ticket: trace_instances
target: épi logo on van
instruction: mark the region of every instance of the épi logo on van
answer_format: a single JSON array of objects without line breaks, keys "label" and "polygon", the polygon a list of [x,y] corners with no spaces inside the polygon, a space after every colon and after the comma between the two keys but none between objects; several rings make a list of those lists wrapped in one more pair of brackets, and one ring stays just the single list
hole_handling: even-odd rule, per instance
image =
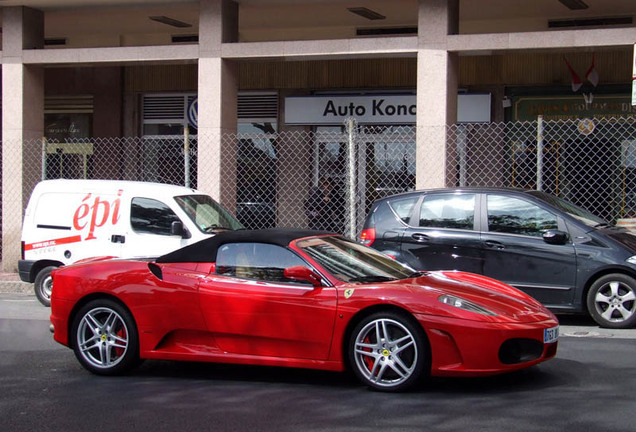
[{"label": "\u00e9pi logo on van", "polygon": [[120,216],[120,208],[121,196],[124,190],[120,189],[117,194],[117,198],[111,202],[104,200],[98,195],[94,196],[90,193],[82,200],[82,204],[77,208],[73,216],[73,227],[79,231],[84,231],[88,225],[88,236],[83,240],[89,240],[97,238],[94,234],[95,229],[103,226],[110,220],[111,225],[116,225]]}]

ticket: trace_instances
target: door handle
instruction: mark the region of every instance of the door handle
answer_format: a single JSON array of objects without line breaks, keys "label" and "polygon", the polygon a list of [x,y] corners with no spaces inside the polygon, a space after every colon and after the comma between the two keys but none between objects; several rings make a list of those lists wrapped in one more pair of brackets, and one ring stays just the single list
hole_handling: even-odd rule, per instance
[{"label": "door handle", "polygon": [[419,242],[427,242],[429,239],[430,238],[426,235],[421,233],[415,233],[410,236],[416,241]]},{"label": "door handle", "polygon": [[116,243],[125,243],[125,236],[123,235],[112,235],[111,238],[111,242]]},{"label": "door handle", "polygon": [[485,242],[485,246],[492,249],[501,250],[505,249],[505,248],[504,244],[501,243],[496,241],[488,240],[486,241]]}]

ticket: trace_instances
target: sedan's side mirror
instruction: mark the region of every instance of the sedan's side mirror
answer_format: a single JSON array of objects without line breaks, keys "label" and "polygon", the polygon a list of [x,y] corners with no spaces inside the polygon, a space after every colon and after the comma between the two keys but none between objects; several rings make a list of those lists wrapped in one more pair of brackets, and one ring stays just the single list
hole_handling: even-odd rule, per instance
[{"label": "sedan's side mirror", "polygon": [[179,236],[186,239],[191,237],[189,236],[191,236],[187,229],[186,229],[181,221],[173,221],[171,225],[171,235],[174,235]]},{"label": "sedan's side mirror", "polygon": [[550,229],[543,232],[543,239],[546,243],[550,244],[559,245],[563,245],[567,243],[569,237],[567,233],[563,231],[559,230]]},{"label": "sedan's side mirror", "polygon": [[315,287],[320,287],[322,283],[321,277],[310,269],[304,266],[295,266],[284,269],[284,277],[296,281],[309,283]]}]

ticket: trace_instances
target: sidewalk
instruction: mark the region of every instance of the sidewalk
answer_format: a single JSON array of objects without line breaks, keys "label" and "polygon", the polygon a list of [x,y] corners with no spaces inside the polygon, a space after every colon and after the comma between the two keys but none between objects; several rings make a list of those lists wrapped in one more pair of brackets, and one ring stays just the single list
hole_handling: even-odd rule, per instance
[{"label": "sidewalk", "polygon": [[33,294],[33,284],[22,282],[19,277],[18,273],[0,273],[0,293],[24,293]]}]

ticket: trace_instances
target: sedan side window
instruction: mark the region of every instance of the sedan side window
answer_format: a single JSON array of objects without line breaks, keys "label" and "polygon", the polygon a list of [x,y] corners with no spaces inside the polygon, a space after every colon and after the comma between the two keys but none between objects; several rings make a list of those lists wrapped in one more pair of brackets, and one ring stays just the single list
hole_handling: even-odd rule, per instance
[{"label": "sedan side window", "polygon": [[147,233],[161,235],[171,235],[171,226],[173,221],[181,221],[176,214],[164,203],[153,199],[136,197],[132,199],[131,208],[131,225],[133,230],[138,233]]},{"label": "sedan side window", "polygon": [[419,227],[430,227],[474,230],[475,194],[433,194],[425,197],[421,207],[419,223]]},{"label": "sedan side window", "polygon": [[306,262],[292,252],[278,245],[259,243],[229,243],[220,247],[217,253],[216,270],[217,274],[267,282],[285,282],[302,283],[295,280],[291,280],[284,277],[285,268],[296,266],[308,266]]},{"label": "sedan side window", "polygon": [[546,229],[558,229],[557,217],[551,213],[527,201],[513,197],[494,195],[488,195],[487,201],[488,213],[488,231],[540,237]]}]

